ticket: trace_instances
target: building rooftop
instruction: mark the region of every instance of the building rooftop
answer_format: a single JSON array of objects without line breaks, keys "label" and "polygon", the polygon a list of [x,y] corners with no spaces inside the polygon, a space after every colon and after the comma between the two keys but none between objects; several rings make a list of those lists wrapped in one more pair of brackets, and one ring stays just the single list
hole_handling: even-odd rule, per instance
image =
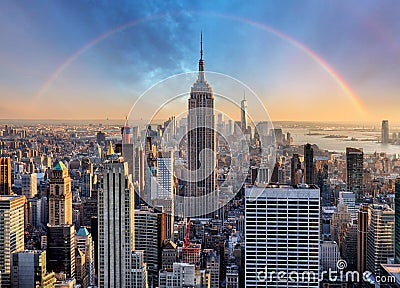
[{"label": "building rooftop", "polygon": [[63,170],[67,170],[67,167],[65,165],[62,161],[59,161],[53,169],[54,170],[62,171]]},{"label": "building rooftop", "polygon": [[90,234],[88,230],[87,231],[86,227],[81,227],[77,233],[76,236],[88,236]]},{"label": "building rooftop", "polygon": [[313,184],[303,184],[293,185],[274,183],[269,183],[267,184],[259,184],[252,186],[249,187],[250,189],[255,188],[270,188],[289,189],[319,189],[318,186],[317,186]]}]

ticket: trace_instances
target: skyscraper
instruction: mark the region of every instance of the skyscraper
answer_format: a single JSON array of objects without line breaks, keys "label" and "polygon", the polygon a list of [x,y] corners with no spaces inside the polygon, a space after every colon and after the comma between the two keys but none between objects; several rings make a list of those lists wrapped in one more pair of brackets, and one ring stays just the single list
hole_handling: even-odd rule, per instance
[{"label": "skyscraper", "polygon": [[168,199],[172,199],[173,193],[174,178],[173,165],[173,155],[172,151],[164,152],[159,151],[157,159],[157,193],[156,198]]},{"label": "skyscraper", "polygon": [[122,158],[110,152],[108,158],[104,165],[103,180],[103,189],[98,193],[99,249],[98,255],[99,259],[99,287],[132,287],[132,254],[134,250],[134,193],[128,173],[128,165]]},{"label": "skyscraper", "polygon": [[363,153],[362,149],[359,149],[347,147],[346,150],[347,177],[347,190],[356,194],[356,202],[362,202],[364,194],[363,193]]},{"label": "skyscraper", "polygon": [[392,209],[385,205],[371,205],[369,208],[370,221],[368,226],[367,247],[366,267],[368,271],[371,271],[375,276],[379,276],[381,272],[381,264],[387,264],[389,259],[394,258],[394,226],[395,214]]},{"label": "skyscraper", "polygon": [[54,287],[54,283],[56,282],[56,278],[54,276],[54,272],[49,273],[47,270],[46,261],[46,251],[26,250],[22,252],[16,252],[12,254],[12,282],[12,287],[38,287],[49,288]]},{"label": "skyscraper", "polygon": [[87,282],[91,285],[95,285],[94,273],[95,275],[94,251],[92,235],[89,232],[85,227],[81,227],[77,233],[76,236],[76,240],[77,248],[78,248],[84,253],[85,257],[85,271],[86,275],[84,275],[88,278]]},{"label": "skyscraper", "polygon": [[150,209],[142,208],[141,210],[135,209],[135,249],[144,251],[144,261],[146,262],[148,271],[149,283],[156,285],[158,282],[158,272],[161,268],[161,248],[162,244],[165,239],[165,225],[164,221],[165,219],[163,213],[159,213]]},{"label": "skyscraper", "polygon": [[[205,78],[202,44],[202,37],[201,39],[201,50],[200,54],[198,78],[191,88],[190,96],[188,102],[188,125],[187,134],[188,166],[190,174],[189,178],[188,189],[186,196],[195,197],[199,197],[214,192],[215,188],[216,178],[215,164],[216,160],[216,144],[215,140],[216,134],[214,124],[214,98],[212,89]],[[199,199],[195,203],[189,202],[194,206],[186,207],[187,213],[198,216],[206,214],[208,204],[205,200]]]},{"label": "skyscraper", "polygon": [[24,249],[24,207],[26,200],[25,196],[5,196],[1,195],[0,198],[0,266],[1,275],[0,282],[0,287],[10,287],[11,259],[11,253],[25,250]]},{"label": "skyscraper", "polygon": [[65,273],[67,278],[74,278],[76,269],[75,262],[75,225],[66,224],[64,225],[47,225],[47,266],[49,271],[53,271],[56,273]]},{"label": "skyscraper", "polygon": [[366,270],[366,258],[368,229],[369,217],[369,209],[367,205],[361,205],[359,210],[358,213],[358,217],[357,240],[357,271],[362,275]]},{"label": "skyscraper", "polygon": [[[245,287],[318,287],[319,267],[319,234],[320,204],[319,189],[313,185],[305,185],[293,186],[272,184],[265,187],[254,187],[246,188],[245,213],[245,270]],[[304,270],[310,272],[311,276],[302,283],[292,282],[279,282],[276,277],[278,273],[284,273],[288,276],[292,272],[301,274]]]},{"label": "skyscraper", "polygon": [[296,185],[302,183],[301,179],[302,175],[301,164],[300,158],[298,154],[293,154],[292,158],[291,159],[291,185]]},{"label": "skyscraper", "polygon": [[130,144],[131,142],[131,129],[128,125],[128,120],[126,116],[126,118],[125,125],[121,128],[122,142],[122,144]]},{"label": "skyscraper", "polygon": [[49,206],[49,224],[52,226],[57,225],[61,225],[72,224],[72,199],[71,184],[71,180],[68,174],[68,169],[60,160],[56,165],[51,172],[50,181]]},{"label": "skyscraper", "polygon": [[22,177],[22,193],[27,199],[32,198],[37,194],[37,178],[36,173],[31,173],[33,174],[23,174]]},{"label": "skyscraper", "polygon": [[245,97],[245,95],[242,101],[241,99],[241,128],[244,134],[247,130],[247,116],[248,112],[247,109],[248,109],[247,105],[247,101]]},{"label": "skyscraper", "polygon": [[0,195],[10,195],[11,193],[11,165],[10,158],[8,157],[0,157]]},{"label": "skyscraper", "polygon": [[307,143],[304,147],[304,159],[305,179],[305,183],[308,184],[315,184],[314,171],[314,152],[312,147],[311,144]]},{"label": "skyscraper", "polygon": [[400,179],[399,177],[396,181],[395,186],[395,261],[396,263],[400,263]]},{"label": "skyscraper", "polygon": [[320,188],[320,192],[322,201],[321,205],[325,207],[327,206],[331,206],[331,196],[330,183],[328,175],[329,162],[328,157],[316,157],[315,161],[314,162],[314,166],[315,184]]},{"label": "skyscraper", "polygon": [[381,140],[382,144],[388,144],[389,142],[389,124],[388,120],[383,120],[382,123],[381,136]]}]

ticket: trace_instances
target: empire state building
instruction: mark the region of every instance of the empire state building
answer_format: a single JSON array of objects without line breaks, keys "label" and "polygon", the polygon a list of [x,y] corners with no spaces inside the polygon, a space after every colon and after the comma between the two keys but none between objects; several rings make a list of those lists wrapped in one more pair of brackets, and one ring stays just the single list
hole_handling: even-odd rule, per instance
[{"label": "empire state building", "polygon": [[216,136],[214,118],[214,98],[212,89],[205,78],[202,44],[202,34],[201,36],[201,44],[198,77],[191,89],[188,101],[187,146],[188,155],[189,181],[186,196],[193,197],[197,197],[195,203],[192,202],[191,205],[196,207],[190,207],[190,214],[197,216],[203,216],[208,213],[205,211],[210,211],[209,203],[207,203],[207,197],[201,197],[214,192],[216,179],[216,169],[215,165],[216,161]]}]

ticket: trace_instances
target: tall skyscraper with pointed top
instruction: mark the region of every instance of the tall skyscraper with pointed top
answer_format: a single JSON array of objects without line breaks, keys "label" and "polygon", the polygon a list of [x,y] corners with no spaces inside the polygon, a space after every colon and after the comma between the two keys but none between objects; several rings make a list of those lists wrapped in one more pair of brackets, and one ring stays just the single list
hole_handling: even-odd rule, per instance
[{"label": "tall skyscraper with pointed top", "polygon": [[[188,167],[191,173],[189,177],[188,190],[185,196],[196,197],[200,197],[213,192],[215,189],[216,176],[215,171],[216,146],[215,137],[216,137],[214,113],[214,101],[213,90],[206,80],[205,76],[203,55],[202,42],[202,33],[201,36],[201,44],[198,77],[196,81],[191,88],[190,96],[188,100],[188,126],[187,133]],[[190,213],[199,216],[207,214],[205,201],[196,201],[196,207],[190,208]]]},{"label": "tall skyscraper with pointed top", "polygon": [[247,130],[247,113],[248,115],[247,108],[247,101],[244,94],[243,100],[241,102],[241,128],[243,132],[246,132]]}]

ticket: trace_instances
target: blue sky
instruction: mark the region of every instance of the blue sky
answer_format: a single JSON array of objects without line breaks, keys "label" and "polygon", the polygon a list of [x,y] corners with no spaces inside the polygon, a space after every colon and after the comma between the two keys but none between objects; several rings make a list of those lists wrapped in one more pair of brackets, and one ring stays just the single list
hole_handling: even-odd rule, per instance
[{"label": "blue sky", "polygon": [[[348,1],[0,1],[0,97],[1,101],[0,118],[41,118],[86,119],[123,118],[130,106],[144,90],[161,80],[174,74],[196,70],[199,56],[199,33],[203,32],[206,69],[226,74],[241,80],[251,87],[263,101],[273,120],[342,120],[375,121],[385,118],[400,123],[399,108],[400,44],[400,3],[396,1],[363,1],[362,4]],[[289,38],[300,43],[324,61],[344,79],[362,104],[363,110],[358,109],[351,98],[321,66],[318,61],[294,45]],[[61,66],[69,59],[68,65]]]}]

